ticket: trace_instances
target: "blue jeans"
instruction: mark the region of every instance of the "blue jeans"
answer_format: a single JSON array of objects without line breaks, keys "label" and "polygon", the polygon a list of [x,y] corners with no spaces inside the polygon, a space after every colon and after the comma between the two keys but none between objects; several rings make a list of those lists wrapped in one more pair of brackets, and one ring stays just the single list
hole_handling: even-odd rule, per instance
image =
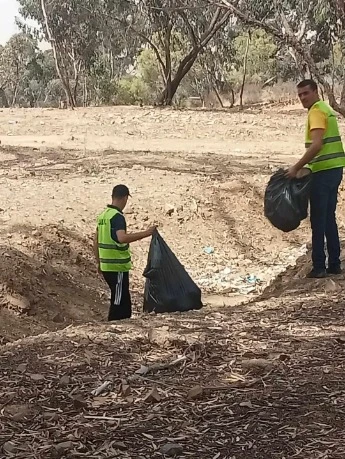
[{"label": "blue jeans", "polygon": [[343,176],[343,167],[313,173],[312,180],[310,202],[310,216],[312,232],[312,255],[313,269],[317,271],[326,270],[325,241],[326,237],[328,256],[328,267],[336,268],[340,266],[340,244],[337,224],[336,221],[336,211],[338,190]]}]

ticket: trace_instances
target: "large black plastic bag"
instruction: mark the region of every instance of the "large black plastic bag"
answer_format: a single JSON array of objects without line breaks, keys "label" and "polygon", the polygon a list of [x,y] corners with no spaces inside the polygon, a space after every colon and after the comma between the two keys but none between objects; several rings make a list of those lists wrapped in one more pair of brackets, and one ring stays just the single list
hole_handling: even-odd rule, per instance
[{"label": "large black plastic bag", "polygon": [[306,169],[303,170],[304,177],[292,179],[285,177],[285,170],[279,169],[271,178],[266,189],[264,201],[264,212],[269,221],[277,228],[285,232],[289,232],[297,228],[303,219],[307,218],[312,174]]},{"label": "large black plastic bag", "polygon": [[144,295],[144,311],[158,313],[181,312],[202,308],[201,295],[201,291],[197,285],[192,280],[182,265],[168,246],[159,233],[156,230],[152,237],[148,258],[147,266],[143,274],[146,279]]}]

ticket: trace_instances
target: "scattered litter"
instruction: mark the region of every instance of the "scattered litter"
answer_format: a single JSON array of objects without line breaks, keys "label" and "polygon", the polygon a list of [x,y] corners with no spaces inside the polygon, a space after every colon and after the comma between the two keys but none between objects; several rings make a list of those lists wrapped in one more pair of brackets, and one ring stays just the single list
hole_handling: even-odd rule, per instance
[{"label": "scattered litter", "polygon": [[248,276],[247,276],[246,280],[248,283],[252,283],[256,284],[254,283],[259,282],[261,281],[254,275],[250,275]]}]

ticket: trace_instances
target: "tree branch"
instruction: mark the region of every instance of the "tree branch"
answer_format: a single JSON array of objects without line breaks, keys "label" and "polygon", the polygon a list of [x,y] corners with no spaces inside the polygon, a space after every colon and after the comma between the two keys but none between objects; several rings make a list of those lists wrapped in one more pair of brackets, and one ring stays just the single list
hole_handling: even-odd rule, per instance
[{"label": "tree branch", "polygon": [[[164,72],[165,74],[166,70],[165,65],[163,60],[157,47],[148,36],[138,30],[126,21],[118,17],[109,15],[105,13],[102,14],[98,13],[98,16],[107,17],[119,23],[125,27],[126,28],[132,30],[133,33],[144,40],[147,44],[149,44],[152,49],[153,50],[160,65],[161,65]],[[81,7],[85,9],[85,10],[92,14],[96,14],[93,12],[89,9],[84,6]]]},{"label": "tree branch", "polygon": [[193,28],[189,21],[185,11],[180,10],[179,14],[183,20],[188,30],[194,47],[197,47],[198,45],[198,41]]},{"label": "tree branch", "polygon": [[173,23],[169,20],[166,30],[165,35],[164,45],[165,53],[165,74],[166,84],[170,85],[171,81],[172,73],[171,49],[171,35],[173,27]]},{"label": "tree branch", "polygon": [[305,35],[306,27],[306,22],[307,21],[303,20],[300,26],[299,30],[296,35],[297,40],[300,42],[304,36]]},{"label": "tree branch", "polygon": [[173,12],[188,11],[186,10],[192,11],[203,10],[206,8],[210,7],[210,4],[206,3],[206,4],[195,6],[187,6],[167,7],[155,7],[151,6],[149,7],[150,9],[158,11]]},{"label": "tree branch", "polygon": [[208,33],[214,28],[222,12],[222,8],[221,7],[217,7],[217,10],[215,12],[208,29],[205,33],[207,34]]},{"label": "tree branch", "polygon": [[[177,74],[182,72],[184,75],[188,72],[195,60],[198,54],[209,42],[213,38],[216,33],[225,23],[229,18],[232,12],[227,11],[222,18],[222,19],[217,22],[216,21],[219,17],[221,13],[222,8],[219,8],[220,11],[217,10],[213,18],[207,31],[202,36],[199,44],[191,50],[188,54],[180,63],[177,72]],[[190,61],[192,63],[190,66]]]},{"label": "tree branch", "polygon": [[[209,28],[201,38],[200,49],[204,48],[217,32],[229,19],[231,15],[231,14],[230,10],[223,15],[222,19],[220,19],[217,23],[215,20],[217,12],[216,13],[214,17],[214,19],[211,23]],[[217,17],[218,19],[221,14],[222,9],[220,9],[219,14]]]},{"label": "tree branch", "polygon": [[[280,15],[281,20],[286,33],[285,35],[283,31],[278,29],[271,24],[267,24],[266,22],[257,20],[246,13],[238,9],[227,0],[220,0],[220,4],[231,12],[246,24],[260,28],[264,30],[268,33],[274,36],[281,42],[289,45],[304,59],[310,70],[317,80],[324,88],[329,100],[330,105],[345,117],[345,107],[342,103],[338,104],[335,98],[334,94],[330,85],[323,75],[321,74],[312,57],[309,47],[301,43],[293,32],[291,27],[287,20],[286,16],[281,12]],[[344,91],[344,99],[345,97],[345,89]]]},{"label": "tree branch", "polygon": [[141,38],[148,43],[153,50],[155,54],[158,61],[162,67],[164,72],[166,72],[166,70],[164,62],[157,47],[152,41],[151,39],[141,32],[135,28],[130,24],[129,24],[125,21],[117,17],[113,17],[114,20],[120,23],[130,29],[139,37]]},{"label": "tree branch", "polygon": [[233,5],[227,0],[220,0],[220,3],[216,3],[221,7],[227,9],[236,16],[242,21],[247,24],[254,27],[261,28],[267,32],[271,34],[281,41],[285,41],[283,32],[272,25],[269,25],[264,22],[257,20],[254,18],[243,12]]}]

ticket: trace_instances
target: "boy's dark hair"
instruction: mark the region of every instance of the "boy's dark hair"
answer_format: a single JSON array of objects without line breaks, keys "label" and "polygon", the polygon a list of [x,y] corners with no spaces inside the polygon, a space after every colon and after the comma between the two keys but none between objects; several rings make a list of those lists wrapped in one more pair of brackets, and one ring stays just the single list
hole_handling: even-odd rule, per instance
[{"label": "boy's dark hair", "polygon": [[121,185],[116,185],[113,189],[112,194],[112,198],[121,198],[125,197],[130,196],[130,193],[128,187],[125,185],[123,185],[119,184]]},{"label": "boy's dark hair", "polygon": [[318,86],[316,82],[314,80],[310,79],[306,79],[297,84],[297,88],[303,88],[309,86],[313,91],[317,91],[318,90]]}]

